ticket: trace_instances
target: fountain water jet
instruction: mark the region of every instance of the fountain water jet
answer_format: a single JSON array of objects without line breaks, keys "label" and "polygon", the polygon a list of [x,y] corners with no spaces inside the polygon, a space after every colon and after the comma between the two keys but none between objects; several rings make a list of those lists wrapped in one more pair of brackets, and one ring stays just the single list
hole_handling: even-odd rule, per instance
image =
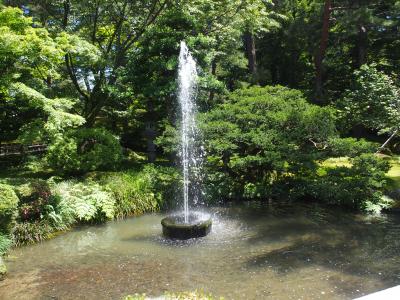
[{"label": "fountain water jet", "polygon": [[178,96],[181,112],[181,149],[180,154],[183,173],[183,216],[179,214],[168,217],[162,220],[163,231],[164,235],[174,238],[184,239],[203,236],[207,235],[211,229],[211,220],[203,214],[190,212],[189,198],[196,205],[199,201],[201,193],[199,182],[201,181],[202,150],[199,144],[199,132],[197,127],[195,118],[197,111],[196,103],[197,85],[197,74],[196,63],[183,40],[180,45],[178,80]]}]

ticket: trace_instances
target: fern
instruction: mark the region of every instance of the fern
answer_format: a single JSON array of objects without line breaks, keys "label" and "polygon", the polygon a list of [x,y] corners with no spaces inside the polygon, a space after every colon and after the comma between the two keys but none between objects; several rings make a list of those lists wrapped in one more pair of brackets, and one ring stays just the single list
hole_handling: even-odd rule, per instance
[{"label": "fern", "polygon": [[115,210],[115,200],[109,192],[104,190],[101,186],[93,182],[77,183],[70,181],[68,182],[63,182],[57,185],[56,192],[61,198],[61,206],[64,207],[64,211],[72,212],[67,210],[68,207],[73,211],[75,218],[82,221],[100,221],[104,219],[110,219],[114,218]]}]

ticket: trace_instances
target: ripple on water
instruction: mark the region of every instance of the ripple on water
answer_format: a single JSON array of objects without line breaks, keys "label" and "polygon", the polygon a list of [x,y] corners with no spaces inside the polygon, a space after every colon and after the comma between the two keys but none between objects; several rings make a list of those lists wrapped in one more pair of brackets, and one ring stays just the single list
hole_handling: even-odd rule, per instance
[{"label": "ripple on water", "polygon": [[267,205],[258,203],[210,209],[213,221],[212,232],[204,238],[182,241],[173,241],[162,237],[160,222],[164,215],[152,214],[97,226],[82,227],[43,243],[14,250],[7,261],[11,275],[0,284],[0,299],[40,299],[52,297],[63,299],[114,299],[137,292],[157,296],[167,291],[179,291],[201,289],[229,299],[348,299],[400,283],[400,243],[398,239],[400,232],[400,218],[395,215],[385,215],[380,218],[368,218],[314,205]]}]

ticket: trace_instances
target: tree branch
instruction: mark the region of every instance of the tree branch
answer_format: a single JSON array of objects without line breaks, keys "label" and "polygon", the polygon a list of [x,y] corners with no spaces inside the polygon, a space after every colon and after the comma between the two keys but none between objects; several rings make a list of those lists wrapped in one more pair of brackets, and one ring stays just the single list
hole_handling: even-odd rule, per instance
[{"label": "tree branch", "polygon": [[[134,35],[130,34],[123,44],[125,44],[126,45],[122,48],[122,52],[126,52],[144,33],[146,29],[149,25],[153,24],[157,18],[159,16],[166,6],[166,5],[170,3],[170,0],[166,0],[161,4],[160,2],[160,6],[157,11],[155,9],[156,5],[153,5],[152,9],[149,12],[142,26],[138,32]],[[156,1],[155,4],[159,3],[159,1]]]},{"label": "tree branch", "polygon": [[396,136],[399,131],[399,129],[396,129],[392,134],[384,143],[384,144],[381,145],[376,152],[376,153],[380,153],[392,139]]},{"label": "tree branch", "polygon": [[68,53],[67,53],[64,58],[65,58],[65,61],[68,73],[70,77],[70,78],[79,94],[84,97],[87,101],[89,100],[89,96],[86,92],[82,90],[77,79],[74,69],[71,55]]}]

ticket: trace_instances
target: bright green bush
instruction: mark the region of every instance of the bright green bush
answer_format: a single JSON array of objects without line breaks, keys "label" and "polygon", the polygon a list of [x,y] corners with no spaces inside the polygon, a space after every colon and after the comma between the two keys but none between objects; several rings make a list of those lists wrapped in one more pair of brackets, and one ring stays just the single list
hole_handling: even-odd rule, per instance
[{"label": "bright green bush", "polygon": [[47,156],[47,160],[49,164],[54,170],[66,173],[84,173],[88,171],[99,170],[105,170],[114,169],[120,165],[122,158],[122,149],[117,138],[107,131],[103,129],[92,129],[84,128],[71,131],[65,135],[56,139],[49,147]]},{"label": "bright green bush", "polygon": [[141,214],[147,211],[149,212],[158,210],[159,206],[156,196],[152,188],[152,179],[148,173],[128,171],[129,172],[117,173],[107,178],[107,186],[111,191],[116,201],[116,217],[119,218],[135,214]]},{"label": "bright green bush", "polygon": [[19,200],[13,189],[13,187],[5,184],[0,184],[0,232],[6,233],[10,233],[16,218],[17,214],[17,209]]}]

